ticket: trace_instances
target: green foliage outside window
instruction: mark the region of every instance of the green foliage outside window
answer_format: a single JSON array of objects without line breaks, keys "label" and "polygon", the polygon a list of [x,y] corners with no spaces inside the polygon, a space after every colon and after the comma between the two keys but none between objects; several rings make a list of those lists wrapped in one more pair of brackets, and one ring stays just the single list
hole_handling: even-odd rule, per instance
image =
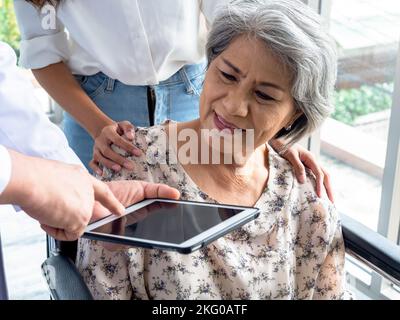
[{"label": "green foliage outside window", "polygon": [[334,113],[332,114],[332,118],[347,124],[352,125],[358,117],[369,114],[389,109],[391,108],[392,102],[393,83],[385,83],[383,84],[378,84],[371,86],[364,85],[359,88],[349,89],[343,89],[336,92],[334,97],[335,109]]},{"label": "green foliage outside window", "polygon": [[14,13],[13,0],[0,0],[0,41],[3,41],[7,43],[16,51],[17,55],[19,54],[19,48],[20,36],[16,18]]}]

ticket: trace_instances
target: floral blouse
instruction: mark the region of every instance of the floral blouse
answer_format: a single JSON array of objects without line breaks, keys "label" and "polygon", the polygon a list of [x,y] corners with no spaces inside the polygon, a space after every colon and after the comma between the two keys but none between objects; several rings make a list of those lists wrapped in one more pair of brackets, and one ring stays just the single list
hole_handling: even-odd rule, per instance
[{"label": "floral blouse", "polygon": [[[174,252],[137,248],[127,248],[111,252],[95,240],[80,239],[78,248],[77,266],[95,299],[342,299],[346,296],[344,288],[344,246],[338,212],[326,198],[321,199],[316,196],[314,178],[308,172],[306,184],[299,184],[289,163],[269,147],[269,178],[265,189],[255,206],[261,210],[260,217],[205,247],[187,256]],[[156,160],[169,155],[161,138],[166,138],[165,126],[161,125],[150,128],[136,128],[135,145],[144,151],[142,157],[128,157],[136,163],[134,172],[123,171],[116,173],[106,169],[101,179],[105,181],[127,179],[136,179],[167,184],[178,189],[183,200],[207,202],[217,202],[199,189],[180,165]]]}]

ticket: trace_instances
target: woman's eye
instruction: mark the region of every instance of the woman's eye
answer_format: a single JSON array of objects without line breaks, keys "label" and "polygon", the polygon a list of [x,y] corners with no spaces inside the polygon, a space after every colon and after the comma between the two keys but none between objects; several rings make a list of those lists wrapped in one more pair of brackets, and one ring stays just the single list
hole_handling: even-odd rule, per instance
[{"label": "woman's eye", "polygon": [[223,77],[228,80],[231,81],[236,81],[236,77],[234,77],[234,76],[222,71],[220,71]]},{"label": "woman's eye", "polygon": [[260,98],[267,101],[271,100],[275,100],[275,99],[268,95],[263,93],[264,92],[258,91],[256,91],[256,95]]}]

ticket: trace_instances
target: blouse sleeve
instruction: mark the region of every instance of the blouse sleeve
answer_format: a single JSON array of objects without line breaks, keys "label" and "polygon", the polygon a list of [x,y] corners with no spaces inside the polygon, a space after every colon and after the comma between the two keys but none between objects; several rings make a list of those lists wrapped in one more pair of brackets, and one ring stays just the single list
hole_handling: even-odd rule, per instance
[{"label": "blouse sleeve", "polygon": [[[335,300],[352,299],[352,294],[346,290],[344,265],[345,263],[345,250],[340,221],[337,219],[336,223],[334,223],[333,233],[330,238],[331,238],[328,246],[327,254],[319,271],[315,284],[313,299],[320,300]],[[332,210],[336,210],[331,208],[330,208]]]},{"label": "blouse sleeve", "polygon": [[40,9],[23,0],[14,0],[14,6],[21,36],[20,51],[20,58],[19,63],[22,67],[30,69],[37,69],[45,67],[49,65],[63,61],[68,61],[70,55],[70,51],[68,37],[63,25],[58,19],[54,8],[48,5]]}]

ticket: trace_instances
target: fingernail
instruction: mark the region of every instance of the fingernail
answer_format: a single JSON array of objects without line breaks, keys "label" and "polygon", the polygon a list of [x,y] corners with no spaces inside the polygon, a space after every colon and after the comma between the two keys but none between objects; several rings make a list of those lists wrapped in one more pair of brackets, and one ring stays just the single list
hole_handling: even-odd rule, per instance
[{"label": "fingernail", "polygon": [[126,169],[130,170],[133,170],[134,168],[134,166],[131,162],[127,161],[126,162],[125,161],[123,165]]},{"label": "fingernail", "polygon": [[97,169],[96,172],[97,175],[101,176],[103,173],[100,169]]},{"label": "fingernail", "polygon": [[126,134],[127,138],[132,140],[134,137],[134,131],[132,130],[128,131]]},{"label": "fingernail", "polygon": [[138,157],[142,155],[142,153],[140,149],[135,148],[133,149],[132,150],[133,155],[138,156]]},{"label": "fingernail", "polygon": [[125,207],[120,203],[119,202],[116,212],[113,213],[119,215],[120,215],[124,213],[125,209]]},{"label": "fingernail", "polygon": [[112,168],[114,171],[120,171],[121,170],[121,166],[117,165],[113,165]]},{"label": "fingernail", "polygon": [[300,183],[303,184],[305,183],[306,178],[303,174],[301,177],[300,175]]}]

